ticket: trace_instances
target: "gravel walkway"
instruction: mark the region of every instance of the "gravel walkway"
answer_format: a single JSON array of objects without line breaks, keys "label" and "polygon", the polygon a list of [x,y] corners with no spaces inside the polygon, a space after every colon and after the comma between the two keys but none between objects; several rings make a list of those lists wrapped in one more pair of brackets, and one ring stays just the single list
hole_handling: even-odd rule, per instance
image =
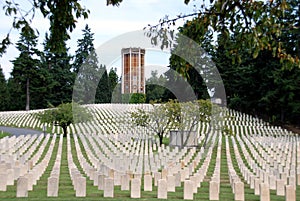
[{"label": "gravel walkway", "polygon": [[0,132],[2,131],[10,133],[13,135],[20,136],[18,135],[23,135],[32,134],[30,135],[36,134],[40,134],[43,132],[41,131],[35,130],[24,128],[20,128],[8,127],[0,126]]}]

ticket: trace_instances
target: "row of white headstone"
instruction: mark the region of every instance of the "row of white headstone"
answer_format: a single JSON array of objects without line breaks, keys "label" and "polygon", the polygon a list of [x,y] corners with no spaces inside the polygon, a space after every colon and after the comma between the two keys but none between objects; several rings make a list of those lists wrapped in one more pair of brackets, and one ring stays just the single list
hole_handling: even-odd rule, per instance
[{"label": "row of white headstone", "polygon": [[[85,197],[86,195],[86,178],[80,171],[74,162],[72,152],[70,135],[68,133],[67,138],[67,157],[69,172],[72,182],[72,184],[74,187],[76,197]],[[78,152],[77,149],[76,151]]]},{"label": "row of white headstone", "polygon": [[[158,193],[158,197],[165,197],[160,194],[167,194],[163,190],[165,187],[164,183],[174,183],[173,188],[166,188],[170,191],[174,191],[175,185],[175,176],[172,175],[172,172],[175,172],[177,180],[179,180],[178,184],[184,181],[185,186],[185,190],[184,197],[187,199],[191,198],[195,190],[189,190],[192,189],[198,189],[194,187],[193,179],[189,180],[196,166],[201,158],[201,154],[196,157],[188,166],[188,164],[195,154],[195,149],[193,149],[187,153],[187,149],[184,149],[184,154],[182,154],[183,158],[179,158],[177,165],[174,165],[173,169],[168,170],[167,168],[163,169],[162,173],[157,172],[151,176],[156,182],[159,187]],[[84,182],[80,181],[81,187],[82,188],[78,189],[76,183],[84,176],[79,173],[77,168],[73,162],[72,157],[70,142],[70,138],[68,136],[68,162],[71,176],[76,192],[76,196],[85,196],[84,189]],[[134,178],[132,178],[132,173],[128,172],[130,173],[126,175],[121,175],[121,181],[124,185],[123,189],[126,189],[126,186],[129,186],[128,182],[131,182],[131,191],[132,197],[140,197],[140,194],[139,194],[141,186],[141,174],[134,174]],[[29,173],[25,176],[18,179],[18,186],[17,197],[24,197],[28,196],[28,191],[30,191],[32,187],[31,180],[33,181],[33,185],[36,179],[31,179],[32,174]],[[113,191],[110,184],[114,184],[111,186],[117,185],[118,172],[113,169],[109,169],[109,173],[104,180],[104,189],[105,191],[104,196],[110,196]],[[77,156],[79,159],[81,165],[84,170],[86,166],[84,162],[84,158],[81,152],[76,135],[74,135],[74,138]],[[52,153],[51,146],[48,154]],[[71,175],[77,174],[76,179]],[[205,163],[207,169],[209,162]],[[99,174],[97,178],[102,177]],[[45,146],[42,144],[41,148]],[[148,172],[146,175],[150,176]],[[58,151],[59,154],[62,151]],[[44,145],[47,141],[46,139]],[[63,142],[61,140],[60,144]],[[47,166],[43,166],[44,168]],[[47,188],[51,188],[50,186]],[[176,172],[177,167],[177,174]]]},{"label": "row of white headstone", "polygon": [[[295,200],[295,195],[294,197],[296,186],[296,178],[295,171],[292,171],[293,174],[290,175],[290,168],[287,166],[285,169],[280,163],[280,161],[276,161],[273,157],[272,160],[272,164],[268,163],[270,157],[264,154],[262,149],[254,149],[251,145],[251,143],[246,146],[238,136],[239,143],[242,148],[243,153],[246,159],[248,164],[251,168],[250,171],[246,166],[239,161],[242,161],[241,157],[237,151],[238,150],[237,145],[233,138],[232,140],[235,145],[235,152],[237,156],[239,164],[239,167],[244,177],[248,184],[250,184],[250,188],[255,189],[254,193],[261,196],[265,200],[270,200],[269,190],[276,190],[276,194],[279,196],[284,196],[289,197],[290,200]],[[255,150],[261,150],[261,153],[265,155],[264,157],[263,159]],[[245,147],[250,147],[251,154],[250,156]],[[294,191],[289,190],[293,186]],[[255,157],[253,159],[251,155]],[[262,190],[263,187],[266,190]],[[284,161],[281,162],[285,163]]]},{"label": "row of white headstone", "polygon": [[[107,189],[103,195],[110,196],[113,191],[109,186],[120,185],[123,189],[127,189],[128,181],[133,183],[131,191],[140,192],[141,185],[142,170],[144,174],[145,181],[154,180],[153,185],[158,185],[158,197],[166,198],[165,183],[170,184],[174,179],[176,184],[184,182],[184,189],[187,189],[184,194],[184,199],[191,199],[188,189],[193,189],[192,193],[196,192],[206,174],[206,172],[211,160],[211,155],[214,145],[210,146],[203,164],[196,170],[203,153],[185,149],[181,150],[176,149],[172,150],[166,147],[161,148],[156,145],[157,141],[151,141],[152,139],[144,136],[136,139],[128,138],[130,135],[126,129],[119,131],[117,125],[104,125],[100,133],[90,135],[88,131],[96,131],[98,127],[91,125],[87,126],[83,124],[79,128],[84,134],[78,135],[79,138],[82,142],[88,157],[86,160],[83,156],[78,143],[77,135],[74,137],[76,151],[80,164],[86,175],[94,180],[94,185],[98,185],[103,184],[103,189]],[[237,121],[233,124],[228,124],[233,128],[240,131],[235,138],[231,137],[227,140],[231,140],[234,147],[234,152],[226,155],[228,160],[229,174],[230,178],[234,178],[236,174],[232,170],[232,163],[229,158],[230,154],[234,154],[243,177],[244,181],[248,183],[254,189],[254,193],[261,196],[261,200],[268,200],[269,194],[269,190],[276,190],[279,195],[283,191],[287,198],[293,200],[293,191],[290,189],[295,189],[296,182],[297,180],[299,185],[299,170],[300,149],[298,138],[283,130],[281,134],[276,134],[282,130],[264,125],[256,125],[256,120],[246,116],[247,121],[252,122],[243,127],[247,129],[240,129],[243,125],[238,124],[243,121]],[[28,162],[28,158],[31,158],[34,148],[29,146],[34,142],[41,143],[37,139],[29,137],[25,140],[19,139],[19,144],[14,142],[13,146],[5,141],[0,148],[18,147],[24,145],[29,148],[29,152],[19,149],[19,157],[24,162]],[[221,137],[217,138],[215,133],[212,140],[218,139],[216,164],[214,168],[214,174],[211,183],[215,182],[218,190],[220,187],[220,167],[219,160],[220,162]],[[114,109],[107,106],[106,111],[101,114],[103,118],[120,115]],[[108,135],[108,133],[102,133],[110,130],[116,135]],[[140,193],[133,193],[132,197],[139,197]],[[232,187],[235,193],[235,185],[241,178],[237,182],[233,182]],[[126,165],[120,167],[118,160]],[[74,163],[69,163],[70,167],[74,167]],[[272,136],[272,132],[276,132],[275,136]],[[158,152],[153,151],[155,146]],[[209,188],[212,193],[214,188]],[[144,183],[144,186],[151,186]],[[237,114],[237,119],[241,118]],[[241,154],[246,160],[242,159]]]},{"label": "row of white headstone", "polygon": [[[186,185],[185,189],[187,191],[185,194],[186,199],[193,196],[188,196],[188,192],[192,184],[192,190],[190,194],[193,194],[200,185],[200,180],[204,178],[204,175],[199,174],[192,177],[193,173],[201,158],[201,154],[198,153],[194,160],[191,160],[194,156],[196,154],[195,149],[191,149],[191,152],[188,152],[185,157],[178,161],[177,160],[178,164],[168,168],[164,168],[161,172],[152,172],[152,175],[148,172],[144,174],[144,191],[152,190],[152,179],[154,179],[154,185],[158,185],[158,197],[165,197],[166,192],[163,193],[162,192],[164,188],[164,183],[174,183],[173,188],[166,188],[170,191],[175,191],[175,180],[177,177],[177,185],[180,186],[183,181]],[[141,183],[142,174],[137,173],[135,174],[129,169],[126,171],[120,172],[113,168],[115,167],[110,168],[108,165],[104,165],[103,161],[98,161],[98,174],[93,167],[84,160],[79,160],[81,165],[84,170],[86,169],[85,173],[88,175],[90,170],[93,172],[92,176],[89,178],[94,180],[94,185],[97,185],[98,181],[98,189],[104,189],[104,196],[113,196],[113,185],[121,185],[121,189],[128,190],[129,186],[129,182],[131,182],[131,189],[132,197],[140,197]],[[82,158],[80,148],[76,144],[78,143],[77,138],[75,134],[74,139],[78,158]],[[79,135],[83,145],[87,148],[87,144],[92,144],[91,142],[87,143],[83,137],[83,135]],[[85,148],[87,155],[92,154],[91,149]],[[102,155],[116,154],[117,149],[113,152],[107,153],[106,154],[102,153]],[[205,166],[206,172],[208,167],[209,161],[207,161],[203,167]],[[103,148],[109,144],[105,144],[105,145],[100,148]],[[202,169],[198,171],[202,173]],[[165,196],[161,196],[161,192],[163,195]],[[107,143],[110,141],[105,141]],[[183,149],[186,151],[188,149]],[[196,182],[197,179],[199,182]]]},{"label": "row of white headstone", "polygon": [[6,185],[13,185],[15,180],[18,180],[19,178],[24,176],[32,171],[34,166],[37,165],[38,160],[39,161],[49,139],[49,134],[45,138],[43,134],[38,137],[36,136],[22,136],[16,137],[14,136],[10,138],[1,139],[1,143],[4,143],[7,149],[4,153],[0,154],[0,166],[1,178],[0,180],[2,185],[1,186],[2,191],[6,191]]},{"label": "row of white headstone", "polygon": [[[244,184],[239,177],[233,165],[231,157],[231,154],[234,154],[232,153],[230,153],[230,149],[229,145],[228,136],[225,137],[225,138],[227,163],[228,167],[228,171],[230,182],[234,195],[234,199],[236,200],[243,201],[245,200],[244,189]],[[243,161],[239,161],[237,154],[238,153],[235,153],[238,163]],[[236,152],[236,149],[235,150]]]},{"label": "row of white headstone", "polygon": [[219,135],[217,147],[216,165],[215,163],[215,165],[213,174],[209,183],[209,199],[212,200],[219,200],[220,188],[220,180],[221,162],[221,158],[222,140],[222,135]]},{"label": "row of white headstone", "polygon": [[[261,196],[261,200],[270,200],[270,194],[269,190],[276,190],[276,194],[283,196],[285,195],[287,200],[295,200],[296,178],[296,172],[297,172],[298,182],[300,177],[299,172],[295,170],[296,168],[296,157],[298,158],[297,161],[299,161],[299,144],[297,144],[299,140],[297,136],[293,135],[289,132],[284,131],[282,135],[271,135],[267,132],[261,131],[257,134],[251,132],[259,130],[260,129],[245,130],[241,139],[240,135],[236,135],[237,143],[233,137],[231,138],[233,142],[235,155],[241,172],[246,182],[250,184],[250,188],[255,189],[255,194]],[[238,143],[248,164],[251,168],[250,171],[244,163],[239,153]],[[276,129],[277,131],[281,129]]]},{"label": "row of white headstone", "polygon": [[58,197],[59,188],[59,184],[60,170],[62,153],[63,139],[63,135],[60,135],[59,140],[59,144],[58,146],[56,158],[50,174],[50,175],[47,180],[47,196],[50,197]]},{"label": "row of white headstone", "polygon": [[1,112],[0,125],[3,125],[12,126],[24,128],[24,127],[28,128],[38,128],[42,129],[43,124],[37,119],[35,115],[38,111],[39,112],[43,110],[34,110],[32,111],[13,111]]},{"label": "row of white headstone", "polygon": [[25,175],[18,178],[17,181],[17,186],[16,197],[28,197],[28,191],[32,191],[33,190],[33,186],[37,184],[37,182],[43,174],[48,166],[49,164],[50,159],[52,155],[55,144],[56,139],[56,135],[54,135],[51,141],[47,151],[45,149],[50,138],[50,134],[46,135],[45,140],[44,140],[36,154],[41,156],[44,151],[45,155],[43,159],[39,160],[40,162],[34,165],[32,164],[34,163],[29,163],[29,166],[28,171]]}]

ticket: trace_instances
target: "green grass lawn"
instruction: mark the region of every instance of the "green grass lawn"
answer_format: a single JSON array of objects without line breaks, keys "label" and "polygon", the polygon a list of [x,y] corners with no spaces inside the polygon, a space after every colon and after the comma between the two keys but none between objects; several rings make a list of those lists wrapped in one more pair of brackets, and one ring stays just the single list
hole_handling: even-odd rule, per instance
[{"label": "green grass lawn", "polygon": [[12,134],[2,131],[0,131],[0,139],[6,137],[6,136],[10,136]]}]

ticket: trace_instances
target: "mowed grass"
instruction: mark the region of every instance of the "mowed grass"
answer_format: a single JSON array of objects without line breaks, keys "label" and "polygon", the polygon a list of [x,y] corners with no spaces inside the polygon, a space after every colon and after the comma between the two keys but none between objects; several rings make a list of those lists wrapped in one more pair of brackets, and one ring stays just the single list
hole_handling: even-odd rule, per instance
[{"label": "mowed grass", "polygon": [[[144,192],[142,186],[140,199],[134,199],[130,198],[130,191],[121,191],[120,186],[116,186],[114,190],[114,198],[103,198],[103,191],[97,189],[97,187],[93,185],[93,181],[87,179],[87,189],[85,198],[81,198],[75,197],[75,193],[69,173],[67,161],[67,142],[66,137],[63,142],[59,183],[59,196],[50,198],[47,197],[47,180],[50,175],[52,169],[56,158],[58,146],[59,138],[57,138],[53,152],[47,168],[45,172],[34,187],[33,190],[28,193],[28,198],[16,198],[16,181],[14,186],[8,186],[7,191],[5,192],[0,192],[0,200],[17,200],[40,201],[44,200],[48,201],[53,200],[64,201],[68,200],[72,201],[89,200],[145,200],[157,200],[157,187],[154,186],[152,192]],[[229,181],[227,161],[225,142],[225,138],[223,136],[221,154],[220,193],[219,200],[229,201],[234,200],[234,195]],[[214,171],[217,153],[217,146],[215,146],[213,152],[206,177],[201,184],[201,188],[198,188],[198,193],[194,195],[194,200],[209,200],[209,182]],[[254,190],[244,181],[238,166],[234,153],[231,140],[229,140],[231,157],[235,170],[245,185],[245,201],[259,201],[260,197],[254,194]],[[168,200],[183,200],[183,182],[181,187],[176,187],[176,192],[168,192]],[[71,138],[71,144],[73,160],[82,174],[86,176],[79,164],[73,138]],[[271,190],[270,195],[272,201],[281,201],[285,200],[285,196],[276,196],[276,192]],[[43,159],[48,149],[52,139],[50,139],[42,156]],[[81,143],[80,144],[81,150],[86,158],[86,154]],[[298,199],[300,196],[300,191],[298,186],[296,192]],[[143,178],[142,183],[143,185]]]},{"label": "mowed grass", "polygon": [[11,136],[11,134],[7,132],[1,131],[0,132],[0,139],[6,137],[7,136]]}]

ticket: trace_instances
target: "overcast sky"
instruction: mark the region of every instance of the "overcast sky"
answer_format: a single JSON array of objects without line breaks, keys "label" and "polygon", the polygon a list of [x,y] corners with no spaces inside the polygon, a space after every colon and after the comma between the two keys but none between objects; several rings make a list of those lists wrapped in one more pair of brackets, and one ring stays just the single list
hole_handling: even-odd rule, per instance
[{"label": "overcast sky", "polygon": [[[190,13],[193,9],[193,5],[185,5],[183,0],[123,0],[119,7],[106,6],[106,0],[84,0],[80,3],[90,10],[89,18],[85,20],[82,19],[78,21],[76,28],[71,34],[71,40],[67,41],[70,48],[70,53],[73,54],[76,49],[78,39],[82,38],[82,31],[87,23],[94,34],[94,43],[95,49],[107,41],[122,34],[132,31],[141,30],[149,24],[153,25],[158,23],[160,19],[167,15],[171,18],[176,16],[178,14]],[[0,59],[0,63],[6,77],[7,79],[12,69],[12,64],[8,61],[12,60],[19,55],[18,51],[12,45]],[[45,33],[49,27],[48,21],[42,18],[40,14],[37,14],[34,19],[32,26],[39,30],[40,35],[39,38],[40,45],[44,39]],[[5,16],[3,10],[0,13],[0,32],[1,40],[10,31],[12,19]],[[12,42],[16,42],[19,37],[18,31],[12,30],[11,33]],[[4,0],[0,0],[0,6],[2,9]],[[23,0],[24,8],[26,7],[26,1]],[[176,24],[183,24],[182,19]],[[38,49],[42,50],[41,44]],[[167,62],[166,58],[162,63]]]}]

